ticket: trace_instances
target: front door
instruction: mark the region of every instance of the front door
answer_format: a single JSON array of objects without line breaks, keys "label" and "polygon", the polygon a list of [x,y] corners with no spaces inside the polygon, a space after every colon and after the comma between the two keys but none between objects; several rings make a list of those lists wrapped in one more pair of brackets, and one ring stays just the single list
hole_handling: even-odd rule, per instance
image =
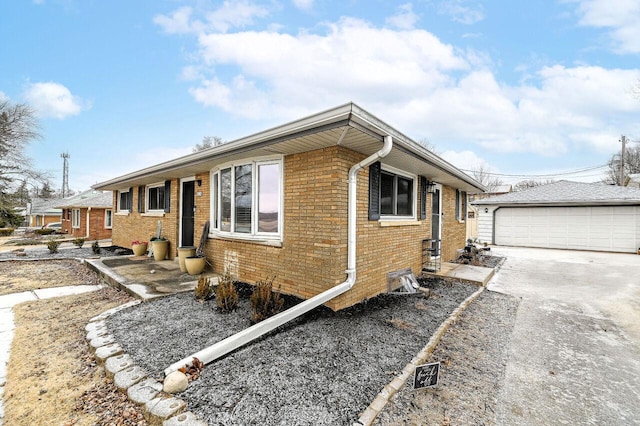
[{"label": "front door", "polygon": [[181,190],[182,194],[181,205],[181,235],[180,246],[194,246],[194,234],[195,212],[195,181],[191,180],[182,182],[182,186]]},{"label": "front door", "polygon": [[436,256],[440,256],[440,242],[441,238],[442,218],[441,214],[442,196],[442,189],[441,185],[436,185],[435,191],[432,194],[432,210],[431,227],[432,251]]}]

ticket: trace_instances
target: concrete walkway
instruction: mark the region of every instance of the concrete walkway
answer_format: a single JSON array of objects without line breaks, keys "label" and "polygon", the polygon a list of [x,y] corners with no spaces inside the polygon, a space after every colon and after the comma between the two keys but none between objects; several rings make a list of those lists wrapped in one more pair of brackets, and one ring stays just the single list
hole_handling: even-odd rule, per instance
[{"label": "concrete walkway", "polygon": [[0,296],[0,426],[3,424],[4,412],[4,406],[3,401],[5,384],[11,344],[14,334],[15,325],[13,312],[12,308],[17,304],[29,301],[86,293],[100,289],[103,285],[79,285],[75,286],[71,286],[41,289]]},{"label": "concrete walkway", "polygon": [[501,269],[488,284],[488,289],[522,297],[511,342],[510,356],[499,395],[496,425],[546,425],[550,424],[611,425],[640,425],[640,255],[536,249],[496,247],[494,253],[508,258]]}]

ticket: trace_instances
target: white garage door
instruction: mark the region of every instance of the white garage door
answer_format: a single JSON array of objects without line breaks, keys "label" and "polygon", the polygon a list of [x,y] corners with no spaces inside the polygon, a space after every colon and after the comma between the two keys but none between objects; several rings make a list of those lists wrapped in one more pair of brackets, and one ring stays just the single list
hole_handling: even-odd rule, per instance
[{"label": "white garage door", "polygon": [[622,252],[636,252],[640,238],[640,206],[611,206],[609,207],[552,207],[500,208],[495,211],[495,244],[502,245],[571,249]]}]

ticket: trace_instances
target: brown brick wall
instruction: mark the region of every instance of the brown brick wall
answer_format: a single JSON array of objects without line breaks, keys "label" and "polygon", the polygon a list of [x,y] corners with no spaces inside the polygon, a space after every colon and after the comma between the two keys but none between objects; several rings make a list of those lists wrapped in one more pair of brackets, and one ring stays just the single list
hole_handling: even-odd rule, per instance
[{"label": "brown brick wall", "polygon": [[112,230],[105,228],[105,209],[101,208],[91,209],[89,218],[90,222],[89,227],[89,234],[87,237],[87,208],[80,208],[80,228],[72,228],[72,209],[64,209],[62,216],[62,226],[63,232],[72,237],[77,237],[87,238],[91,240],[109,239],[112,235]]},{"label": "brown brick wall", "polygon": [[[131,242],[135,240],[148,241],[155,236],[158,221],[162,221],[162,235],[169,240],[170,244],[169,249],[169,257],[174,258],[177,254],[179,206],[178,202],[179,186],[179,182],[176,178],[171,181],[171,211],[160,216],[153,216],[143,213],[137,212],[138,200],[138,188],[133,186],[133,199],[131,211],[127,214],[121,214],[114,210],[112,240],[113,244],[118,246],[130,248]],[[117,206],[117,192],[114,190],[114,206]]]},{"label": "brown brick wall", "polygon": [[456,189],[454,188],[443,186],[442,201],[442,211],[444,214],[442,221],[442,261],[449,261],[456,258],[456,250],[465,246],[466,238],[466,223],[457,221],[455,213]]},{"label": "brown brick wall", "polygon": [[[253,282],[275,275],[275,284],[285,293],[309,298],[346,280],[347,254],[347,180],[350,167],[365,157],[360,154],[338,146],[287,156],[283,161],[284,187],[284,217],[283,242],[281,247],[218,237],[207,239],[205,253],[217,273],[224,272],[226,265],[232,265],[231,272],[242,281]],[[386,273],[408,267],[418,274],[422,266],[421,240],[430,237],[429,200],[427,219],[412,225],[384,226],[378,221],[368,221],[368,168],[361,171],[358,176],[357,261],[357,282],[351,291],[327,303],[331,309],[342,309],[386,291]],[[135,211],[126,216],[114,215],[113,244],[128,247],[132,239],[148,239],[155,231],[157,218],[144,217]],[[455,189],[444,187],[443,192],[444,217],[443,222],[443,260],[449,260],[464,243],[465,227],[455,220]],[[203,182],[195,187],[196,195],[195,244],[198,244],[204,223],[210,219],[210,176],[208,171],[195,176]],[[172,211],[163,218],[163,234],[173,242],[171,251],[174,256],[178,227],[178,206],[179,181],[172,181]],[[137,189],[134,188],[133,207],[137,207]]]}]

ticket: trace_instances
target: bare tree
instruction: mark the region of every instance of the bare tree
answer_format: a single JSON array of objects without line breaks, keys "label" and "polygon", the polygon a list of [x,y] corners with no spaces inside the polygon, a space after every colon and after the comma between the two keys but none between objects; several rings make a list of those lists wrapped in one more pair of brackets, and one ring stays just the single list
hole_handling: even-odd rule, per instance
[{"label": "bare tree", "polygon": [[[624,160],[624,172],[625,182],[630,174],[640,173],[640,146],[628,147],[625,151]],[[613,185],[620,184],[619,180],[620,178],[620,154],[614,154],[610,159],[608,163],[608,169],[605,178],[603,178],[603,182]]]},{"label": "bare tree", "polygon": [[436,147],[436,145],[434,144],[426,138],[423,138],[418,141],[418,143],[428,150],[437,155],[440,155],[441,153]]},{"label": "bare tree", "polygon": [[25,154],[26,145],[33,140],[41,137],[39,124],[32,109],[24,104],[12,104],[8,99],[0,99],[0,223],[13,223],[15,219],[14,209],[19,203],[19,197],[14,193],[17,188],[12,188],[13,181],[17,178],[28,178],[41,179],[41,174],[31,168],[29,159]]},{"label": "bare tree", "polygon": [[540,180],[528,179],[529,180],[524,180],[517,183],[513,186],[513,192],[525,190],[531,188],[556,182],[555,180],[551,179]]},{"label": "bare tree", "polygon": [[480,166],[472,170],[472,174],[475,180],[481,183],[487,188],[486,192],[489,193],[495,192],[496,188],[503,184],[503,181],[498,177],[492,174],[488,168],[482,163]]},{"label": "bare tree", "polygon": [[201,151],[212,147],[222,145],[220,144],[226,143],[220,137],[216,136],[207,136],[203,138],[202,143],[196,144],[196,145],[192,150],[193,153]]}]

